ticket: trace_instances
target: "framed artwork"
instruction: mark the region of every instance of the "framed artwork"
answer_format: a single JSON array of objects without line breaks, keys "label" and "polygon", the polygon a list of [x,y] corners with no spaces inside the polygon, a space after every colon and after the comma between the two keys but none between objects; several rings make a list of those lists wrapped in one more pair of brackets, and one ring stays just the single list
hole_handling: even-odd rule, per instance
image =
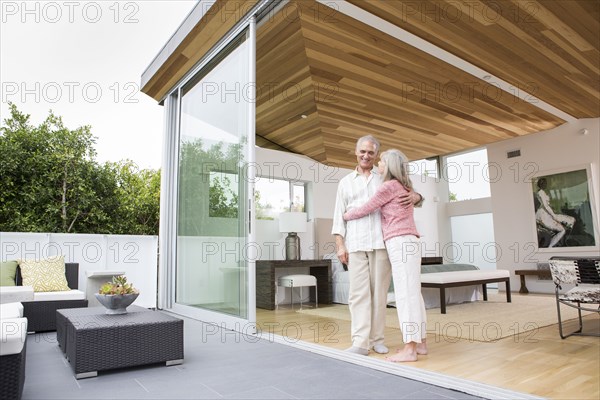
[{"label": "framed artwork", "polygon": [[576,250],[593,250],[598,249],[598,230],[591,175],[591,168],[588,164],[580,167],[565,170],[548,172],[540,172],[533,177],[531,185],[536,238],[539,251]]}]

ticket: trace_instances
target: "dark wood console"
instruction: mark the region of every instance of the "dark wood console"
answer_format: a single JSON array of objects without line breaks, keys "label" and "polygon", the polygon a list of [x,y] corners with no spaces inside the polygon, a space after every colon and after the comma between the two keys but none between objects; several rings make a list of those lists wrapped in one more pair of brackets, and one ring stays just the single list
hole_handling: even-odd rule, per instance
[{"label": "dark wood console", "polygon": [[[256,307],[264,309],[275,310],[275,295],[276,291],[275,270],[279,271],[291,268],[304,267],[310,268],[309,274],[317,277],[317,283],[319,304],[332,304],[332,285],[331,260],[326,259],[320,260],[260,260],[256,261]],[[310,287],[310,294],[311,301],[315,301],[314,287]]]}]

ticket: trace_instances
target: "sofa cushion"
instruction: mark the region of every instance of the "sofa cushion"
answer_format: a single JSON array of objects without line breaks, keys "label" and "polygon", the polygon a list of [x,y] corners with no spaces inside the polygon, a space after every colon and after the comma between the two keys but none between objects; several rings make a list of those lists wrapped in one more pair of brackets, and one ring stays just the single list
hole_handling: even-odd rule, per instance
[{"label": "sofa cushion", "polygon": [[5,261],[0,263],[0,286],[16,286],[16,272],[18,264],[17,261]]},{"label": "sofa cushion", "polygon": [[3,319],[0,319],[0,356],[16,354],[20,353],[23,349],[27,335],[27,330],[28,322],[27,318],[7,318]]},{"label": "sofa cushion", "polygon": [[465,271],[459,271],[437,272],[425,274],[421,275],[421,283],[442,284],[465,282],[469,282],[479,280],[494,279],[509,278],[510,274],[508,270],[469,270]]},{"label": "sofa cushion", "polygon": [[0,287],[0,304],[3,304],[16,302],[31,301],[34,299],[34,294],[33,287],[29,286],[7,286],[3,287]]},{"label": "sofa cushion", "polygon": [[17,302],[12,303],[0,304],[0,319],[13,318],[19,318],[23,317],[23,304]]},{"label": "sofa cushion", "polygon": [[86,297],[85,293],[79,290],[71,290],[67,291],[63,291],[41,292],[35,292],[33,301],[39,302],[40,301],[56,301],[79,300],[84,300]]},{"label": "sofa cushion", "polygon": [[475,270],[479,270],[479,268],[473,265],[469,264],[431,264],[427,265],[421,265],[421,274],[428,273],[446,272],[453,271],[460,271]]},{"label": "sofa cushion", "polygon": [[23,280],[23,286],[33,286],[35,292],[62,291],[70,291],[65,274],[65,269],[64,256],[61,255],[39,260],[23,260],[19,263]]}]

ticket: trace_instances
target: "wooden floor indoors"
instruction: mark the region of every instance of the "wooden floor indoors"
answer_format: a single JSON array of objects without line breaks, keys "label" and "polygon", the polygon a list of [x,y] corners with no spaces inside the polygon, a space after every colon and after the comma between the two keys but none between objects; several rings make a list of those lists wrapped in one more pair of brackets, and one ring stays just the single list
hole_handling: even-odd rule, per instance
[{"label": "wooden floor indoors", "polygon": [[[409,365],[423,369],[516,391],[553,399],[600,399],[600,338],[587,336],[573,336],[563,340],[559,337],[557,325],[540,328],[533,336],[526,333],[501,339],[495,342],[481,342],[446,338],[429,333],[428,340],[430,354]],[[293,310],[280,308],[274,311],[257,309],[257,322],[259,327],[269,326],[277,334],[338,349],[344,349],[350,346],[350,321],[319,317],[298,313]],[[403,345],[399,329],[386,328],[386,344],[392,352]],[[585,317],[583,329],[597,332],[600,330],[600,319],[596,314]],[[384,359],[384,356],[371,352],[369,356]]]}]

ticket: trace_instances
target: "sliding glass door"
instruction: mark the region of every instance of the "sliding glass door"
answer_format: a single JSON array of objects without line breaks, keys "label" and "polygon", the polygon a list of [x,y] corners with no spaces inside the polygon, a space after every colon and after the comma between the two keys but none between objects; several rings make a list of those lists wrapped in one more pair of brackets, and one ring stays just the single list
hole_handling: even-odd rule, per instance
[{"label": "sliding glass door", "polygon": [[[255,59],[253,21],[250,26],[225,45],[188,81],[181,86],[178,97],[179,123],[176,217],[176,248],[172,310],[191,317],[251,333],[255,321],[254,294],[253,221],[253,179],[251,166],[254,159],[254,81]],[[239,323],[247,324],[248,328],[240,328]]]}]

